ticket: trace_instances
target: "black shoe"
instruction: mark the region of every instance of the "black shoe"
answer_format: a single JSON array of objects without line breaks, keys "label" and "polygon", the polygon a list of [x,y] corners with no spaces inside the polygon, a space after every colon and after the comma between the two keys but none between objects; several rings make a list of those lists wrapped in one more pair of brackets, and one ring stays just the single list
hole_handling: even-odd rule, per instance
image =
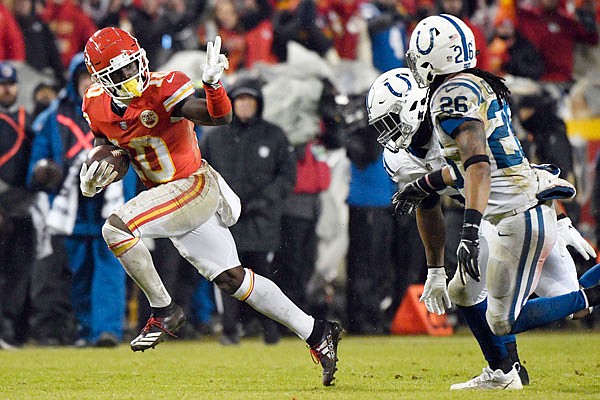
[{"label": "black shoe", "polygon": [[105,332],[101,333],[95,344],[96,347],[111,348],[115,347],[119,345],[119,340],[115,335],[108,332]]},{"label": "black shoe", "polygon": [[153,312],[148,320],[145,326],[137,337],[130,342],[132,351],[143,351],[150,348],[154,348],[158,344],[166,339],[170,336],[176,338],[176,332],[186,323],[186,317],[180,306],[174,304],[168,315],[164,317],[155,317]]},{"label": "black shoe", "polygon": [[233,334],[229,335],[227,334],[223,334],[220,338],[220,344],[226,346],[235,345],[239,345],[240,343],[240,339],[239,335]]},{"label": "black shoe", "polygon": [[272,321],[264,321],[262,325],[263,325],[263,339],[265,344],[269,345],[273,345],[277,344],[280,340],[280,336],[279,329],[276,322]]},{"label": "black shoe", "polygon": [[316,362],[320,363],[323,369],[323,379],[322,381],[324,386],[330,386],[334,379],[334,375],[337,370],[336,364],[338,360],[337,351],[340,333],[342,332],[342,328],[339,323],[330,321],[324,321],[324,330],[320,342],[316,345],[310,348],[311,355]]},{"label": "black shoe", "polygon": [[520,363],[519,362],[520,369],[519,367],[518,374],[521,380],[522,385],[529,385],[529,377],[528,372],[524,365]]}]

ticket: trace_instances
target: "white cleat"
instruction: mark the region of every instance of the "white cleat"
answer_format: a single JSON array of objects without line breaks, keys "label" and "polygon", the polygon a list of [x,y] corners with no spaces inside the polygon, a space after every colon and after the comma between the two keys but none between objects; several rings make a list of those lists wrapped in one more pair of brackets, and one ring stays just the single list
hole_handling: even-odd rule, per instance
[{"label": "white cleat", "polygon": [[466,382],[451,385],[450,390],[519,390],[523,388],[521,380],[518,374],[519,365],[516,362],[511,371],[505,374],[501,369],[493,371],[488,367],[487,367],[482,370],[482,374]]}]

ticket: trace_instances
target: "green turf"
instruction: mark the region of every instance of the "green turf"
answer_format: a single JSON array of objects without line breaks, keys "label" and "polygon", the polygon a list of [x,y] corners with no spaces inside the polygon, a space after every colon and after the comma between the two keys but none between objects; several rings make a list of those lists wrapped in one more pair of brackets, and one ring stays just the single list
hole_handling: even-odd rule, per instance
[{"label": "green turf", "polygon": [[450,384],[465,380],[479,373],[484,364],[474,340],[464,333],[445,338],[388,336],[380,337],[354,337],[346,335],[339,347],[340,364],[335,387],[321,387],[321,368],[311,363],[307,350],[299,339],[287,338],[275,346],[266,346],[258,339],[244,339],[239,347],[222,347],[213,338],[194,341],[171,341],[143,353],[132,353],[125,344],[115,349],[36,348],[31,346],[15,352],[0,351],[0,400],[59,399],[284,399],[370,399],[509,399],[600,399],[600,334],[596,332],[551,332],[520,334],[519,348],[533,383],[520,392],[449,392]]}]

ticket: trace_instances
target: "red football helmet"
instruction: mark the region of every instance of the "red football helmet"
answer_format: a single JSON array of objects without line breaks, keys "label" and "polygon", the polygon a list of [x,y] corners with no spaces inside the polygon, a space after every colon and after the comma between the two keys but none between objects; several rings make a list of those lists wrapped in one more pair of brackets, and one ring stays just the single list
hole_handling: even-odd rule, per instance
[{"label": "red football helmet", "polygon": [[108,27],[97,31],[89,38],[84,51],[86,66],[91,75],[93,81],[99,85],[113,98],[123,100],[138,97],[149,85],[149,70],[147,57],[144,49],[140,47],[138,41],[129,33],[121,29],[113,27]]}]

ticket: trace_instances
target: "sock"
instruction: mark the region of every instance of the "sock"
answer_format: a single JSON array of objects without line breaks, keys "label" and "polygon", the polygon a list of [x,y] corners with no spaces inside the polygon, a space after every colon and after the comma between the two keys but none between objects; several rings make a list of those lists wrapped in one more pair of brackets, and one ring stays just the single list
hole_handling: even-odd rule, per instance
[{"label": "sock", "polygon": [[139,237],[135,237],[108,224],[104,224],[102,231],[104,237],[110,249],[116,256],[127,273],[145,294],[148,299],[150,306],[154,308],[167,307],[171,302],[171,298],[155,268],[149,251],[143,242]]},{"label": "sock", "polygon": [[468,307],[457,306],[464,318],[477,341],[486,360],[492,370],[500,369],[505,373],[509,372],[512,368],[512,364],[507,350],[504,344],[503,337],[499,337],[493,334],[487,323],[485,315],[487,308],[487,299],[475,305]]},{"label": "sock", "polygon": [[595,288],[591,289],[586,289],[586,294],[581,290],[550,298],[538,298],[527,301],[523,307],[517,319],[514,323],[512,327],[511,333],[515,334],[529,330],[564,318],[571,314],[588,307],[586,296],[589,290],[594,290],[600,301],[600,288]]},{"label": "sock", "polygon": [[315,320],[314,325],[312,331],[310,335],[306,340],[307,344],[311,347],[313,347],[319,344],[320,343],[324,328],[324,322],[320,320]]},{"label": "sock", "polygon": [[160,318],[168,316],[172,311],[174,307],[174,303],[172,301],[168,306],[164,307],[151,307],[153,315]]},{"label": "sock", "polygon": [[289,299],[274,282],[245,268],[246,274],[240,287],[232,296],[245,302],[261,313],[274,320],[286,326],[304,340],[308,338],[313,330],[314,323],[314,318],[306,314]]},{"label": "sock", "polygon": [[516,339],[514,335],[505,335],[507,336],[502,336],[506,348],[511,361],[520,363],[520,361],[517,349]]}]

